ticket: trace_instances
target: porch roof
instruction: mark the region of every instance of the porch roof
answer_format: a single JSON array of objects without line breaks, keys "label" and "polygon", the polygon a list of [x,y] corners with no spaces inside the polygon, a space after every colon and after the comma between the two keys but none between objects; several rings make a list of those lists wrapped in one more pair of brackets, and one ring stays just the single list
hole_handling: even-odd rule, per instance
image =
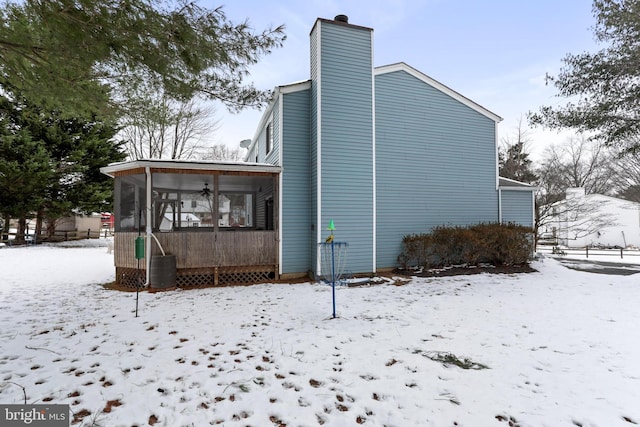
[{"label": "porch roof", "polygon": [[520,189],[530,191],[534,191],[538,188],[530,184],[510,179],[509,178],[499,177],[499,187],[505,188],[509,188],[511,190],[516,189]]},{"label": "porch roof", "polygon": [[263,163],[233,162],[213,161],[173,160],[151,159],[143,159],[138,160],[114,163],[100,169],[102,173],[112,177],[119,175],[119,174],[141,169],[143,170],[148,167],[153,170],[161,169],[167,172],[182,173],[188,171],[196,173],[219,172],[269,174],[279,174],[282,169],[281,167]]}]

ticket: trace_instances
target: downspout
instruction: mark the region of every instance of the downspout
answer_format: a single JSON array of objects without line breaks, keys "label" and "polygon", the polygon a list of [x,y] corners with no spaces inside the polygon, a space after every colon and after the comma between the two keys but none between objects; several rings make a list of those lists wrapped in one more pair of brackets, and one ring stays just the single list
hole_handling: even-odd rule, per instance
[{"label": "downspout", "polygon": [[146,249],[145,247],[146,255],[146,280],[144,287],[149,286],[150,282],[150,272],[151,254],[152,218],[152,207],[151,203],[152,195],[152,184],[150,168],[145,166],[146,182],[146,237],[145,241]]},{"label": "downspout", "polygon": [[316,87],[316,170],[317,168],[316,177],[316,237],[313,243],[316,247],[316,261],[314,278],[318,278],[321,274],[321,254],[318,245],[322,238],[322,78],[321,47],[322,21],[318,21],[316,36],[316,74],[317,76]]},{"label": "downspout", "polygon": [[373,32],[370,32],[369,36],[371,41],[371,59],[372,99],[372,180],[373,189],[372,196],[372,233],[373,237],[372,246],[372,259],[373,263],[371,272],[376,273],[378,264],[377,261],[378,252],[377,254],[377,187],[376,144],[376,100],[374,64],[374,49]]},{"label": "downspout", "polygon": [[165,253],[160,243],[157,238],[152,232],[152,179],[150,169],[150,167],[145,167],[146,183],[146,237],[145,241],[146,265],[146,281],[143,287],[148,287],[150,284],[150,274],[151,252],[152,243],[151,238],[155,240],[159,247],[163,256],[165,256]]},{"label": "downspout", "polygon": [[498,220],[499,224],[502,224],[503,221],[502,216],[503,218],[502,211],[502,188],[499,187],[498,190],[498,207],[499,211],[498,213],[499,215]]},{"label": "downspout", "polygon": [[536,194],[535,190],[531,192],[532,198],[532,208],[533,206],[532,215],[532,221],[534,233],[537,232],[536,225]]},{"label": "downspout", "polygon": [[[277,205],[272,209],[277,209],[277,218],[274,218],[274,226],[277,226],[277,238],[278,254],[277,258],[278,264],[278,277],[282,275],[283,271],[283,229],[281,219],[283,216],[283,205],[282,201],[283,197],[283,182],[282,175],[279,173],[275,179],[272,175],[272,180],[278,185],[274,187],[274,192],[277,187],[277,196],[272,198]],[[283,164],[284,152],[284,94],[280,88],[278,88],[279,130],[278,140],[279,152],[278,166],[282,168]]]}]

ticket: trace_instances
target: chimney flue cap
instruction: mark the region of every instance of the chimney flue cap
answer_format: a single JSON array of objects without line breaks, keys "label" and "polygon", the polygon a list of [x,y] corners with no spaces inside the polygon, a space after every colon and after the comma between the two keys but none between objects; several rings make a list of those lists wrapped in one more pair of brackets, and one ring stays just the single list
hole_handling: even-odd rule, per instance
[{"label": "chimney flue cap", "polygon": [[334,19],[335,21],[340,22],[348,23],[348,16],[343,14],[339,14],[341,15],[336,15]]}]

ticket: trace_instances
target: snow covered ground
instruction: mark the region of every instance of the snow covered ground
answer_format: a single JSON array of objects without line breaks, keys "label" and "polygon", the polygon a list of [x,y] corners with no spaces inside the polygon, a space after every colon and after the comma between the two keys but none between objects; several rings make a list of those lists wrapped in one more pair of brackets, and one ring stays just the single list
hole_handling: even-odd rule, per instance
[{"label": "snow covered ground", "polygon": [[[570,270],[549,257],[532,264],[540,272],[528,274],[460,276],[337,289],[337,319],[331,319],[331,287],[315,284],[273,284],[140,294],[140,314],[134,318],[135,294],[108,290],[101,285],[114,279],[113,257],[104,246],[92,247],[0,247],[0,403],[32,403],[69,403],[79,425],[110,426],[345,426],[352,425],[387,426],[630,426],[640,422],[640,284],[637,276],[613,276]],[[466,361],[475,369],[465,369],[439,359]]]}]

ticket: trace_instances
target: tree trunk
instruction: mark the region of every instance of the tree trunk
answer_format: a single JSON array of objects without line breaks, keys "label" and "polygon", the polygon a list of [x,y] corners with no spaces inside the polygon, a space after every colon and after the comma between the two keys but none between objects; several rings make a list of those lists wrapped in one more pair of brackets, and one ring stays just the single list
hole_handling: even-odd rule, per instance
[{"label": "tree trunk", "polygon": [[46,233],[48,239],[51,239],[54,235],[55,234],[56,222],[50,218],[47,218],[47,222]]},{"label": "tree trunk", "polygon": [[0,240],[4,240],[7,239],[8,241],[8,235],[10,227],[10,221],[11,219],[9,215],[5,215],[3,218],[3,226],[0,230]]},{"label": "tree trunk", "polygon": [[38,241],[40,237],[42,234],[43,214],[42,210],[37,211],[37,216],[35,230],[36,241]]},{"label": "tree trunk", "polygon": [[18,244],[24,244],[25,242],[26,219],[26,218],[27,217],[21,217],[18,222],[17,235],[16,233],[15,239],[15,243]]}]

